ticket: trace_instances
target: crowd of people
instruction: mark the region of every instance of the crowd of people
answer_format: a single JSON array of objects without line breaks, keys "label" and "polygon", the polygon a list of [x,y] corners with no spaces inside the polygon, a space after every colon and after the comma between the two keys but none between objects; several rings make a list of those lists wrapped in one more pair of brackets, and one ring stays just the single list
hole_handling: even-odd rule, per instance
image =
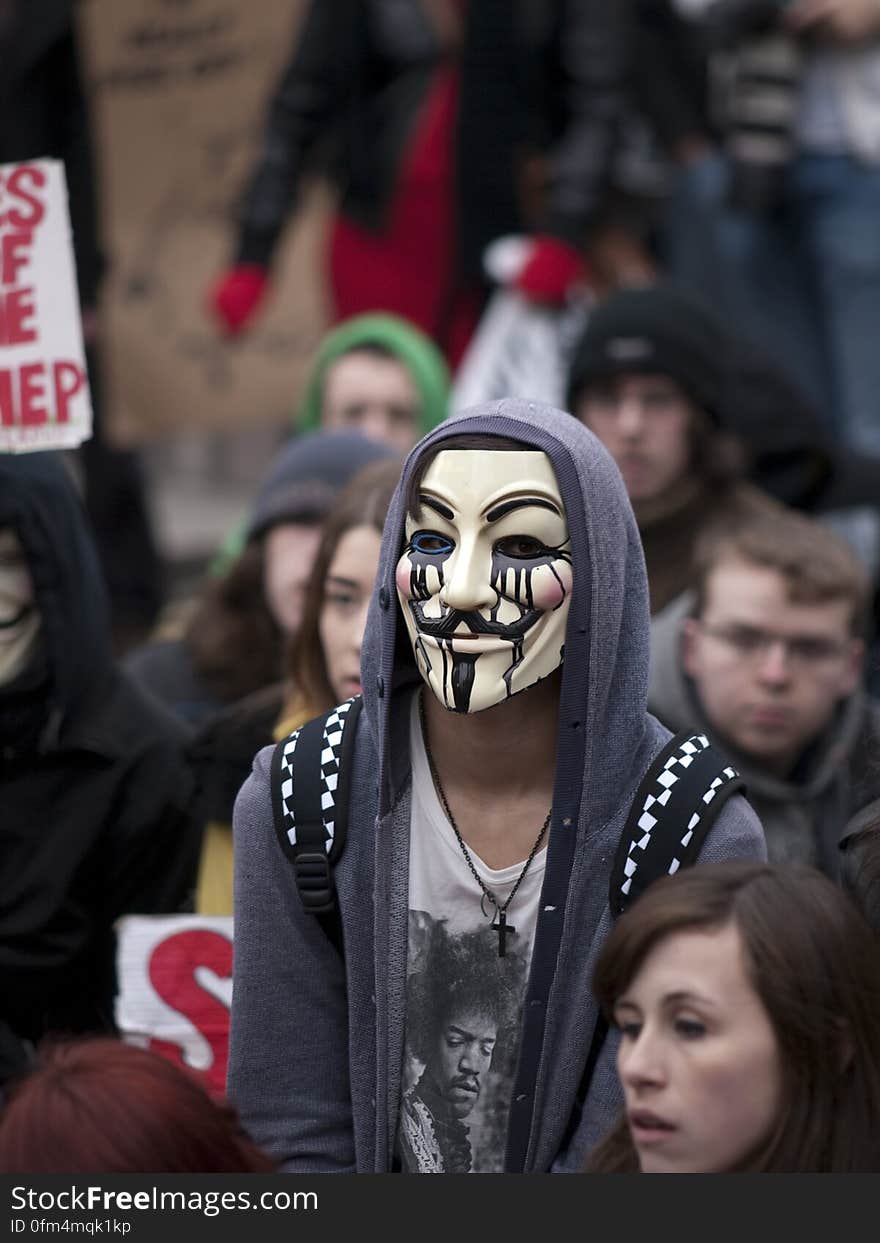
[{"label": "crowd of people", "polygon": [[[0,454],[0,1171],[11,1172],[880,1172],[880,712],[880,381],[873,338],[880,314],[880,11],[867,0],[627,0],[627,4],[313,0],[269,108],[264,138],[243,197],[234,256],[209,293],[208,310],[224,334],[243,333],[271,293],[272,256],[304,175],[330,151],[340,194],[327,263],[337,320],[319,347],[297,411],[240,527],[224,534],[180,625],[118,650],[109,535],[61,454]],[[176,914],[233,917],[235,948],[226,1097],[212,1100],[196,1072],[117,1039],[117,920]],[[564,410],[517,391],[454,410],[450,386],[492,293],[482,261],[490,241],[517,234],[526,244],[509,289],[551,318],[574,296],[588,299],[585,328],[567,351]],[[0,9],[0,45],[25,19],[15,0]],[[18,150],[2,123],[0,160]]]}]

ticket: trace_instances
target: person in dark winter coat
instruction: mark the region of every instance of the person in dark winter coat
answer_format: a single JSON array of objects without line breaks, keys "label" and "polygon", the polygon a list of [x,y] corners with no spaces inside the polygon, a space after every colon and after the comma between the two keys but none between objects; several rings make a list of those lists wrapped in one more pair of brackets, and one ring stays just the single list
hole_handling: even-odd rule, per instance
[{"label": "person in dark winter coat", "polygon": [[34,1042],[47,1033],[78,1033],[114,1030],[114,921],[125,913],[168,913],[183,909],[192,897],[199,844],[198,828],[191,814],[192,781],[182,757],[183,731],[174,718],[148,697],[114,664],[110,649],[105,593],[94,545],[73,483],[60,457],[45,452],[0,458],[0,807],[0,1020],[19,1042]]}]

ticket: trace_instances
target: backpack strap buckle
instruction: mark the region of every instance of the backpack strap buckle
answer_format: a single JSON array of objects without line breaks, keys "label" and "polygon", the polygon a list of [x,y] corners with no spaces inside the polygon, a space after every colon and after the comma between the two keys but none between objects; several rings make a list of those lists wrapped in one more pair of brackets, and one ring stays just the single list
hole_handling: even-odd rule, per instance
[{"label": "backpack strap buckle", "polygon": [[300,849],[292,860],[297,888],[304,908],[311,913],[316,915],[333,910],[335,905],[335,894],[329,858],[325,850]]}]

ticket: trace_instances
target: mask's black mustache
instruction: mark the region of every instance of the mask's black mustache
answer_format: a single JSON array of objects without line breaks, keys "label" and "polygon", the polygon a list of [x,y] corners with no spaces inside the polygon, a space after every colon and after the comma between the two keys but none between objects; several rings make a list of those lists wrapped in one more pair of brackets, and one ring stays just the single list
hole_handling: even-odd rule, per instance
[{"label": "mask's black mustache", "polygon": [[15,615],[5,620],[0,620],[0,630],[10,629],[26,619],[32,613],[34,606],[31,604],[25,604]]},{"label": "mask's black mustache", "polygon": [[522,637],[541,616],[541,610],[532,610],[526,613],[515,623],[508,625],[488,620],[477,612],[461,612],[453,609],[441,619],[431,619],[424,616],[421,606],[411,601],[418,627],[421,633],[440,639],[451,639],[455,637],[454,632],[462,625],[473,634],[500,637],[513,641]]}]

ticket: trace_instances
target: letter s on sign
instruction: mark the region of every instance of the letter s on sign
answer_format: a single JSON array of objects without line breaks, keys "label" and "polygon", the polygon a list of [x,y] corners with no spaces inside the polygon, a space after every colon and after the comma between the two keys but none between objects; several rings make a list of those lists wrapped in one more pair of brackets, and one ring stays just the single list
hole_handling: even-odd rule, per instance
[{"label": "letter s on sign", "polygon": [[[229,1043],[229,1011],[226,1005],[203,987],[196,978],[198,968],[206,969],[222,980],[231,980],[233,951],[231,939],[206,928],[174,933],[156,946],[150,958],[148,975],[155,991],[167,1005],[180,1014],[200,1033],[211,1049],[212,1060],[204,1075],[206,1085],[211,1092],[218,1095],[224,1095]],[[186,1047],[184,1035],[179,1043],[152,1037],[149,1047],[185,1069],[194,1069],[183,1057]]]},{"label": "letter s on sign", "polygon": [[32,229],[41,223],[45,214],[45,205],[34,191],[44,189],[46,182],[45,173],[38,167],[28,164],[17,166],[8,177],[6,187],[8,196],[26,207],[27,211],[23,213],[18,206],[5,213],[8,224],[17,229]]}]

